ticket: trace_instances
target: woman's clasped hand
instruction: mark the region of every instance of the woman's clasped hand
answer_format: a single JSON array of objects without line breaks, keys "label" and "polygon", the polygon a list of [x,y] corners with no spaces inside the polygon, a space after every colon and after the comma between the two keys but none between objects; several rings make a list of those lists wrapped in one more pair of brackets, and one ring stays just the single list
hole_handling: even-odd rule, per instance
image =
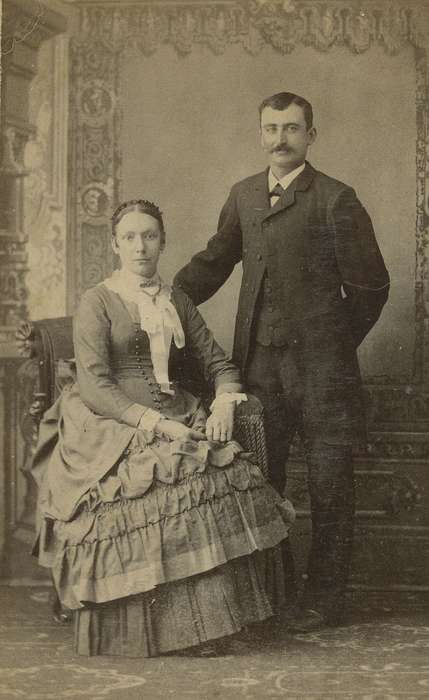
[{"label": "woman's clasped hand", "polygon": [[155,432],[170,440],[189,440],[201,441],[206,439],[210,441],[224,443],[232,439],[233,432],[235,405],[233,401],[229,403],[224,403],[215,408],[208,418],[206,423],[205,432],[188,427],[182,423],[171,419],[161,418],[156,425]]},{"label": "woman's clasped hand", "polygon": [[204,433],[193,429],[175,420],[162,418],[157,424],[155,431],[158,435],[161,435],[167,439],[172,441],[175,440],[193,440],[200,441],[205,439],[206,437]]}]

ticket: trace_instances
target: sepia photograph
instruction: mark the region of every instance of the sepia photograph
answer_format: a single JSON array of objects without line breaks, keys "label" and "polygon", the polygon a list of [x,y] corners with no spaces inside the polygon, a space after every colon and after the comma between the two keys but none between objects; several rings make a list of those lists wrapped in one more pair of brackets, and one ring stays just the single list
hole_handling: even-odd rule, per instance
[{"label": "sepia photograph", "polygon": [[0,699],[51,700],[238,700],[419,700],[429,693],[429,0],[0,0],[1,42],[0,73]]}]

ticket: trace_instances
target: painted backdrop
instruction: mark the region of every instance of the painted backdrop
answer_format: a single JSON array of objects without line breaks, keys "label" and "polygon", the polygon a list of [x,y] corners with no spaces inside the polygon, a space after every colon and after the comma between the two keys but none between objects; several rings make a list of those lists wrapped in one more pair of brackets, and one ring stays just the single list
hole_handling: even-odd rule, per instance
[{"label": "painted backdrop", "polygon": [[[165,213],[168,243],[163,262],[164,275],[168,278],[198,250],[215,231],[219,212],[233,183],[264,168],[266,160],[259,144],[257,106],[264,97],[283,90],[299,93],[312,102],[319,137],[308,158],[315,167],[353,186],[372,217],[380,246],[392,277],[391,296],[381,320],[361,347],[362,368],[365,374],[409,373],[414,342],[415,192],[415,152],[416,124],[414,55],[411,47],[392,58],[380,47],[373,47],[361,56],[352,55],[348,49],[337,47],[325,54],[308,47],[299,47],[285,57],[268,46],[257,56],[250,55],[237,46],[229,47],[220,58],[206,47],[196,46],[190,56],[181,57],[169,47],[162,47],[150,58],[137,50],[125,52],[121,66],[119,99],[123,115],[121,132],[122,172],[121,190],[124,198],[142,196],[158,202]],[[230,350],[241,265],[229,283],[201,308],[221,343]],[[386,348],[390,364],[386,368]]]}]

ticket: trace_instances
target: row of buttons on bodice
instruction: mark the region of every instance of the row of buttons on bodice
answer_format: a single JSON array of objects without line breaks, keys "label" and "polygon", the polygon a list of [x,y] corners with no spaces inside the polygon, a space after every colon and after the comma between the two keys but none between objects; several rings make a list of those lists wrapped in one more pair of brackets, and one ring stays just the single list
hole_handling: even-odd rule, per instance
[{"label": "row of buttons on bodice", "polygon": [[143,364],[143,355],[148,353],[149,349],[149,340],[147,334],[142,330],[138,324],[135,324],[135,337],[134,350],[140,372],[149,387],[150,393],[155,406],[159,411],[162,407],[162,404],[160,386],[156,381],[153,374],[153,371],[146,370]]}]

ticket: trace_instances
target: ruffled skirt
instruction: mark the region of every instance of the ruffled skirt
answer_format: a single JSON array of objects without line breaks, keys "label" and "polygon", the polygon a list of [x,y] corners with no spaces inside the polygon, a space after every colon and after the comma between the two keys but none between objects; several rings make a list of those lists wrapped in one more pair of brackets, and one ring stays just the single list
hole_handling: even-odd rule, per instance
[{"label": "ruffled skirt", "polygon": [[150,657],[195,646],[236,633],[251,624],[271,617],[276,610],[284,604],[284,584],[282,558],[280,548],[276,547],[231,561],[209,572],[160,586],[149,592],[103,604],[89,605],[75,614],[75,651],[81,655],[113,655],[133,657]]},{"label": "ruffled skirt", "polygon": [[243,626],[270,617],[284,601],[281,542],[286,538],[294,510],[266,482],[257,465],[233,442],[217,449],[207,443],[154,441],[150,446],[142,442],[138,432],[121,460],[82,500],[71,521],[45,519],[40,538],[39,561],[50,567],[60,599],[65,606],[76,610],[76,650],[82,654],[114,654],[150,656],[194,645],[239,631]]}]

